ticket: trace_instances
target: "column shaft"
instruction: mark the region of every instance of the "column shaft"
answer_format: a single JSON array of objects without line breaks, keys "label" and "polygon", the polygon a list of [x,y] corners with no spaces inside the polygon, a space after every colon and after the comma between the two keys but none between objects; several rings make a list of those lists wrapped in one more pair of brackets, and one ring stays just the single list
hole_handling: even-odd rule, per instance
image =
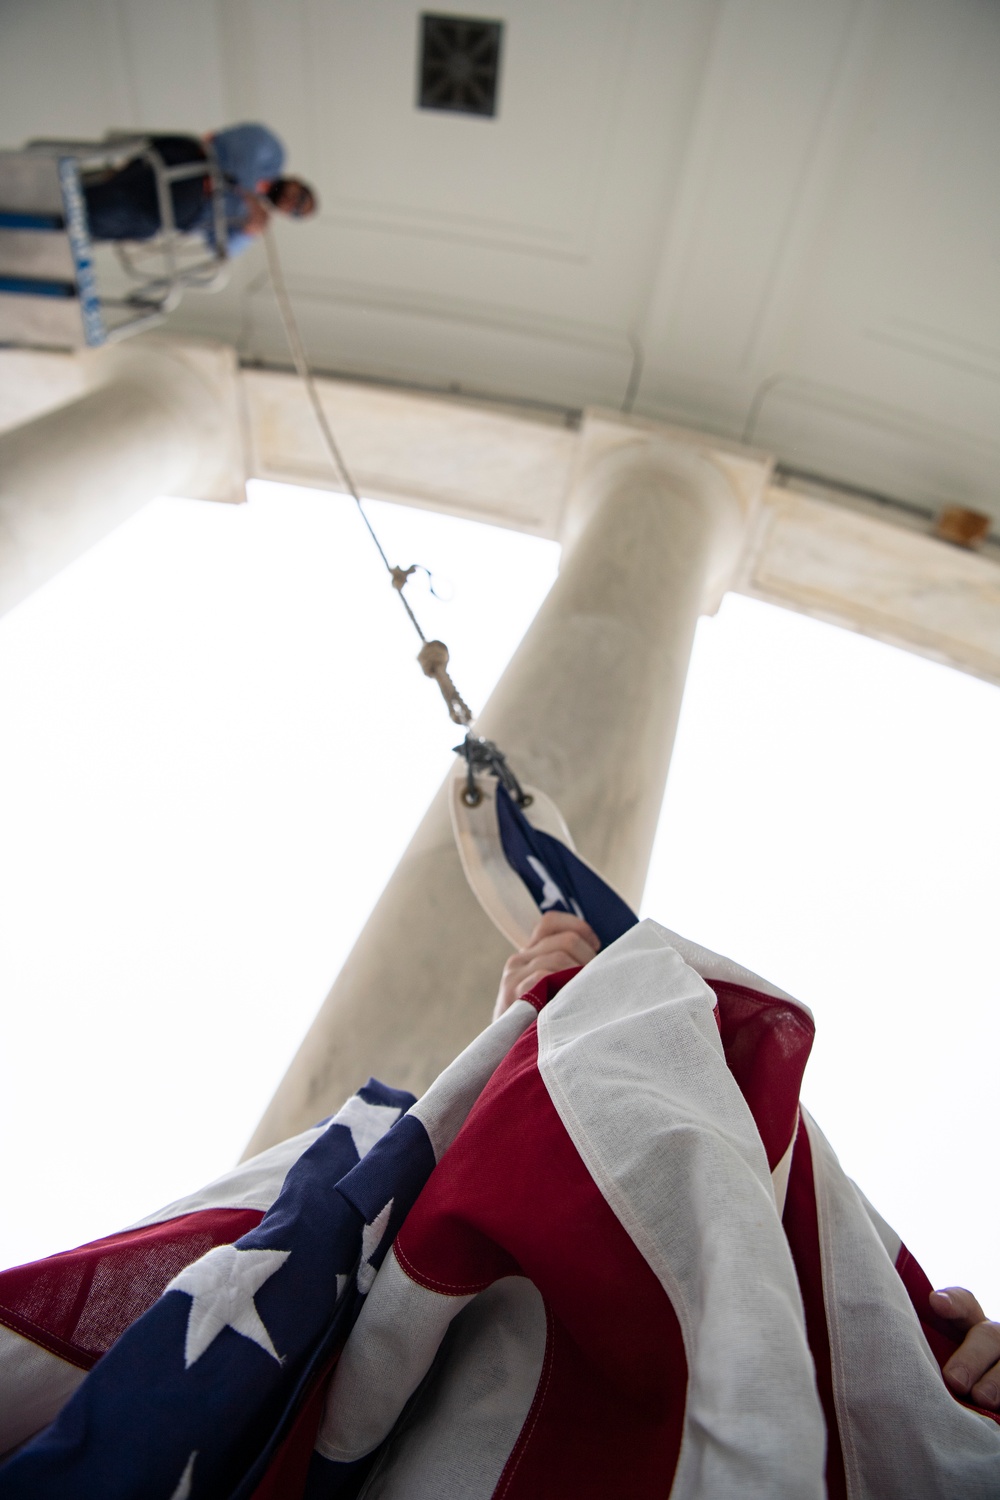
[{"label": "column shaft", "polygon": [[111,351],[102,357],[100,382],[83,396],[34,420],[0,434],[0,613],[13,606],[156,495],[183,493],[212,462],[212,450],[225,446],[228,414],[223,412],[218,393],[191,365],[158,345]]},{"label": "column shaft", "polygon": [[[541,787],[561,806],[579,849],[635,905],[640,899],[662,798],[694,631],[709,579],[735,557],[742,534],[741,509],[723,472],[684,444],[641,442],[609,454],[577,483],[560,575],[477,723],[477,731],[499,742],[520,777]],[[477,906],[459,865],[442,787],[385,889],[249,1145],[252,1154],[334,1110],[370,1073],[419,1093],[488,1020],[508,945]]]}]

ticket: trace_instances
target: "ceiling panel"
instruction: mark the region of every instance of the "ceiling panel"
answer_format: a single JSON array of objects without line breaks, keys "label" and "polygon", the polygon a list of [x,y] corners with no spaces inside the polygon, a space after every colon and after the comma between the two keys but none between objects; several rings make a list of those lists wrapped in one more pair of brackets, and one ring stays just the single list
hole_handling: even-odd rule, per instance
[{"label": "ceiling panel", "polygon": [[828,210],[828,229],[812,275],[813,298],[803,307],[801,329],[791,357],[799,367],[824,368],[828,381],[890,399],[905,410],[971,433],[988,430],[1000,408],[1000,197],[995,188],[1000,160],[1000,8],[968,2],[947,7],[909,2],[905,10],[897,7],[882,65],[856,129],[849,172]]},{"label": "ceiling panel", "polygon": [[331,189],[328,212],[403,231],[420,225],[458,237],[565,257],[585,255],[609,147],[608,139],[634,5],[614,0],[592,0],[582,26],[579,7],[564,0],[549,0],[544,7],[526,0],[506,6],[498,108],[495,120],[414,108],[419,10],[408,0],[331,7],[322,0],[302,0],[308,56],[304,60],[315,137],[327,143]]},{"label": "ceiling panel", "polygon": [[231,92],[241,112],[272,120],[286,138],[295,167],[315,177],[321,197],[322,222],[284,240],[292,274],[325,279],[334,294],[342,281],[369,285],[376,302],[386,291],[395,301],[437,297],[436,315],[448,315],[441,299],[453,294],[459,318],[476,302],[488,321],[506,307],[526,314],[578,319],[626,333],[645,297],[648,268],[658,248],[667,192],[678,167],[697,68],[715,4],[664,6],[646,0],[537,5],[519,0],[504,8],[505,40],[498,118],[491,120],[420,111],[414,106],[419,6],[408,0],[329,4],[306,0],[277,12],[263,3],[227,1],[223,24],[237,62]]},{"label": "ceiling panel", "polygon": [[114,123],[132,124],[135,95],[117,9],[112,0],[17,0],[4,0],[0,9],[0,147],[17,147],[31,137],[101,134]]},{"label": "ceiling panel", "polygon": [[823,5],[790,6],[783,0],[765,0],[752,6],[729,4],[722,15],[705,75],[681,188],[664,243],[649,312],[643,328],[648,374],[644,395],[652,388],[657,370],[744,381],[759,365],[758,339],[772,299],[789,274],[790,252],[802,248],[801,220],[813,218],[816,189],[829,171],[830,135],[844,128],[841,99],[855,81],[857,47],[868,7],[860,0],[826,0]]},{"label": "ceiling panel", "polygon": [[801,292],[799,313],[754,427],[754,437],[817,467],[937,505],[951,499],[1000,514],[1000,198],[995,189],[1000,163],[1000,8],[967,0],[945,7],[930,0],[893,5],[845,157],[841,178],[828,200],[824,224]]},{"label": "ceiling panel", "polygon": [[[0,66],[0,145],[40,133],[91,133],[130,123],[200,131],[225,119],[264,118],[287,142],[291,168],[317,180],[322,210],[317,223],[279,226],[280,248],[312,356],[325,369],[568,405],[632,403],[636,412],[770,445],[784,461],[930,503],[953,497],[1000,515],[997,424],[1000,343],[1000,5],[983,0],[519,0],[490,13],[505,24],[498,116],[490,120],[415,108],[419,4],[409,0],[174,0],[170,7],[150,0],[6,0]],[[234,264],[230,285],[218,295],[186,298],[170,326],[233,340],[248,358],[285,358],[259,249]]]},{"label": "ceiling panel", "polygon": [[113,120],[108,124],[141,125],[167,132],[177,129],[181,121],[185,130],[202,134],[225,122],[227,103],[224,95],[217,18],[214,6],[153,0],[105,0],[108,10],[112,12],[126,62],[134,111],[125,122]]}]

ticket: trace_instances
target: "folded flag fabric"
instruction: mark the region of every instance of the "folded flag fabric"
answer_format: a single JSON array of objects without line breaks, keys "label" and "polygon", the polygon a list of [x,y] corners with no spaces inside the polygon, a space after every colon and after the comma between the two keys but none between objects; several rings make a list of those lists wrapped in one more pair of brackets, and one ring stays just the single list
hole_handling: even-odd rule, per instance
[{"label": "folded flag fabric", "polygon": [[[371,1256],[416,1196],[434,1163],[432,1153],[411,1124],[388,1142],[386,1134],[414,1100],[373,1082],[354,1096],[332,1121],[128,1232],[0,1276],[5,1364],[13,1395],[4,1412],[5,1440],[21,1438],[11,1423],[37,1420],[49,1389],[80,1383],[55,1422],[0,1470],[0,1491],[6,1495],[109,1496],[188,1493],[197,1474],[198,1493],[229,1494],[246,1471],[279,1442],[298,1394],[352,1306],[360,1251]],[[381,1197],[383,1178],[388,1184],[387,1210]],[[49,1359],[31,1354],[32,1341]],[[265,1411],[268,1434],[259,1440]]]},{"label": "folded flag fabric", "polygon": [[607,1500],[608,1495],[875,1500],[1000,1496],[1000,1425],[951,1397],[939,1371],[956,1342],[928,1308],[928,1282],[901,1242],[849,1181],[798,1098],[814,1027],[805,1007],[749,972],[632,913],[570,850],[541,842],[522,812],[497,797],[497,817],[510,867],[525,864],[537,908],[581,910],[607,946],[587,968],[551,977],[486,1030],[418,1101],[371,1080],[336,1116],[118,1236],[0,1275],[0,1452],[0,1500],[98,1496],[116,1500],[321,1500],[362,1495],[387,1500]]},{"label": "folded flag fabric", "polygon": [[846,1178],[820,1132],[799,1107],[799,1085],[814,1033],[810,1013],[765,982],[648,921],[632,929],[558,991],[504,1058],[397,1235],[332,1376],[320,1427],[308,1494],[429,1500],[433,1497],[603,1497],[620,1494],[683,1497],[868,1497],[877,1500],[1000,1495],[1000,1427],[951,1398],[938,1365],[955,1347],[928,1308],[929,1285],[899,1240]]},{"label": "folded flag fabric", "polygon": [[0,1497],[143,1497],[291,1497],[300,1494],[314,1439],[321,1388],[399,1226],[512,1041],[536,1016],[532,1004],[521,1000],[445,1071],[421,1100],[371,1081],[330,1120],[242,1165],[223,1178],[120,1235],[0,1275],[0,1451],[17,1449],[0,1468]]}]

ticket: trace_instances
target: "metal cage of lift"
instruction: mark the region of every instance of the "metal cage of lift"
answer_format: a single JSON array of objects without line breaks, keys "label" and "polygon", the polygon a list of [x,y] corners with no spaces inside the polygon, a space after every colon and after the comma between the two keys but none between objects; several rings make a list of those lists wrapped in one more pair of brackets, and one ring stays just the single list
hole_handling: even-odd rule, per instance
[{"label": "metal cage of lift", "polygon": [[[113,131],[100,142],[37,139],[18,151],[0,152],[0,345],[67,348],[110,344],[157,324],[189,289],[214,290],[225,282],[229,258],[225,198],[226,184],[210,142],[199,141],[205,158],[171,165],[163,159],[151,134]],[[150,239],[107,242],[104,268],[95,257],[86,211],[85,183],[139,159],[153,172],[160,228]],[[212,233],[190,233],[177,227],[172,190],[174,184],[193,177],[205,179]]]}]

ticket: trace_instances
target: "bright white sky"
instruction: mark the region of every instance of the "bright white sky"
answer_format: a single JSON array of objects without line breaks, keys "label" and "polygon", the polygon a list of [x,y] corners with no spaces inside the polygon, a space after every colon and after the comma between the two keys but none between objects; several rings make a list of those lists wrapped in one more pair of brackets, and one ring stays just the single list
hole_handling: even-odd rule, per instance
[{"label": "bright white sky", "polygon": [[[0,1071],[0,1265],[18,1263],[111,1232],[220,1173],[236,1158],[450,760],[455,731],[414,661],[414,640],[350,504],[335,496],[257,483],[246,507],[159,500],[0,623],[0,912],[0,989],[5,999]],[[995,1317],[1000,1311],[1000,1215],[993,1157],[1000,1008],[989,940],[995,930],[1000,690],[868,640],[733,595],[700,628],[643,912],[762,973],[813,1007],[819,1031],[803,1094],[849,1169],[938,1283],[970,1284]],[[412,591],[426,625],[449,642],[459,690],[480,708],[556,573],[555,545],[414,510],[375,504],[371,509],[393,560],[424,562],[456,588],[449,606]]]}]

